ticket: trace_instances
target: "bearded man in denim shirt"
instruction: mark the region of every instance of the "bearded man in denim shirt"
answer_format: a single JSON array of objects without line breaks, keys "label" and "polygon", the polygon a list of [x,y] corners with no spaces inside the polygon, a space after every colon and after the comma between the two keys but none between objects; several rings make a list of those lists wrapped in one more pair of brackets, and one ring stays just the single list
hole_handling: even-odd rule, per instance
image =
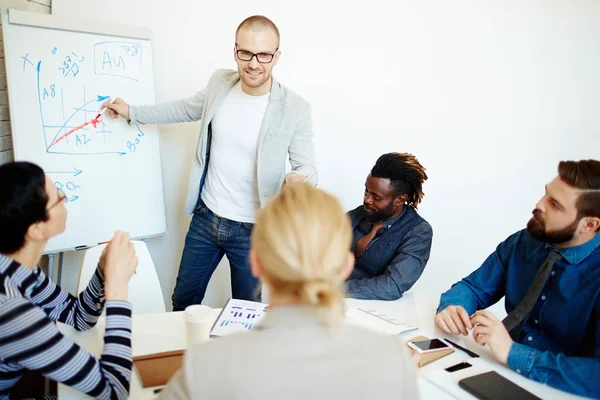
[{"label": "bearded man in denim shirt", "polygon": [[395,300],[402,297],[403,293],[411,288],[421,275],[429,258],[433,234],[431,226],[418,214],[416,210],[424,195],[422,185],[427,179],[425,169],[413,154],[401,153],[389,153],[381,156],[366,179],[363,205],[349,212],[353,228],[353,237],[352,250],[355,255],[355,267],[346,284],[346,292],[349,297],[364,299]]},{"label": "bearded man in denim shirt", "polygon": [[[454,285],[442,297],[435,320],[437,326],[448,333],[467,335],[471,329],[475,341],[482,345],[488,345],[497,360],[530,379],[579,395],[600,399],[600,161],[595,160],[564,161],[559,164],[558,175],[546,187],[546,193],[536,205],[526,229],[515,233],[499,245],[478,270]],[[508,315],[502,322],[485,309],[504,298]]]}]

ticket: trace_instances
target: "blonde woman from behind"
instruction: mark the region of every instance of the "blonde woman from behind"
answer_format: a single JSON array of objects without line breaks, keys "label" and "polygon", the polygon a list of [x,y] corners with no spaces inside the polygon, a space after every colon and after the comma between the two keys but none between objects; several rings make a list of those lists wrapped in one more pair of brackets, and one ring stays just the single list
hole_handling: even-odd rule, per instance
[{"label": "blonde woman from behind", "polygon": [[250,258],[252,273],[266,285],[270,294],[269,312],[260,324],[252,331],[210,341],[193,347],[186,353],[183,368],[178,371],[162,394],[165,399],[363,399],[418,399],[415,371],[403,345],[396,337],[379,334],[344,324],[344,303],[343,282],[353,268],[354,258],[350,250],[352,233],[349,219],[335,197],[304,183],[289,184],[259,214],[253,230]]}]

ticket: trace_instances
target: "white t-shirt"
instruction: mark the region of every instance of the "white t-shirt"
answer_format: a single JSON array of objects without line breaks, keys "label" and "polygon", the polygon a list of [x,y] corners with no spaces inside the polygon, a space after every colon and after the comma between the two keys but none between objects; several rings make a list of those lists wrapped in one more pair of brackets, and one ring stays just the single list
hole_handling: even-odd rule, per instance
[{"label": "white t-shirt", "polygon": [[212,138],[207,176],[201,194],[201,198],[210,210],[221,217],[240,222],[255,223],[256,212],[260,209],[257,185],[256,172],[258,139],[261,126],[268,103],[270,93],[262,96],[252,96],[243,92],[239,81],[228,93],[219,107],[211,122],[212,126]]}]

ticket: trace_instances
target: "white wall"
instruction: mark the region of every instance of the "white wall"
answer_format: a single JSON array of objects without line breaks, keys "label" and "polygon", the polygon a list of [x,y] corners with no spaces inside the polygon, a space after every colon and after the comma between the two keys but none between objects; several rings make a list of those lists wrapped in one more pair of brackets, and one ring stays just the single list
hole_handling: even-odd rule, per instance
[{"label": "white wall", "polygon": [[[275,71],[277,78],[312,103],[321,187],[339,196],[348,209],[361,203],[365,177],[380,154],[392,151],[413,152],[428,169],[429,180],[424,187],[426,195],[420,211],[435,229],[431,260],[415,289],[438,293],[480,265],[484,258],[509,234],[524,227],[545,183],[554,176],[559,159],[600,158],[600,23],[600,1],[457,0],[453,1],[303,1],[292,4],[275,0],[214,2],[141,0],[111,1],[53,0],[54,15],[93,16],[111,21],[146,26],[153,29],[157,101],[164,101],[186,96],[204,87],[213,69],[235,66],[232,54],[235,27],[244,17],[264,13],[280,27],[282,57]],[[183,212],[188,169],[199,131],[199,124],[161,126],[161,150],[169,232],[148,242],[169,305],[189,218]],[[206,303],[219,307],[230,294],[227,263],[222,263],[210,286]],[[63,281],[68,289],[77,278],[78,255],[67,255]]]}]

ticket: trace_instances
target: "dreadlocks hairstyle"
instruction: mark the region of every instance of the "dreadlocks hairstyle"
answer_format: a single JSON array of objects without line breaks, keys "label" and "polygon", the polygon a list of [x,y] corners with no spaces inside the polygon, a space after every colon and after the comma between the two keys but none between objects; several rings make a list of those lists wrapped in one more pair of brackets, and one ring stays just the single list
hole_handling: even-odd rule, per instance
[{"label": "dreadlocks hairstyle", "polygon": [[420,164],[416,157],[408,153],[388,153],[381,156],[377,161],[371,171],[371,176],[378,178],[386,178],[390,180],[391,184],[395,189],[395,197],[404,194],[408,195],[407,205],[416,209],[419,203],[421,202],[424,195],[422,188],[423,184],[428,178],[425,172],[426,169]]},{"label": "dreadlocks hairstyle", "polygon": [[560,161],[558,168],[559,178],[570,186],[582,191],[577,200],[576,205],[578,212],[578,218],[589,217],[596,217],[600,218],[600,161],[594,160],[583,160],[579,161]]}]

